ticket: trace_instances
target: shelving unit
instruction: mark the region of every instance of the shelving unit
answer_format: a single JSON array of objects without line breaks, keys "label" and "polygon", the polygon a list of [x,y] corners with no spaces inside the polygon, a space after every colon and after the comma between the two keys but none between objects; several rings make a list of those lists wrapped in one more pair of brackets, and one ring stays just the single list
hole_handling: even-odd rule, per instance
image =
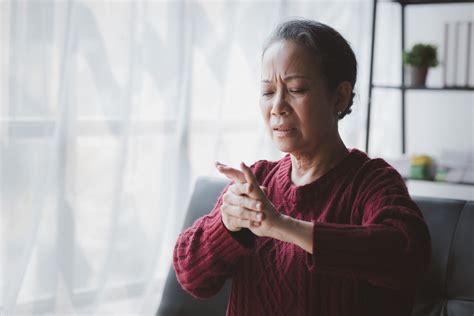
[{"label": "shelving unit", "polygon": [[434,196],[444,198],[456,199],[469,200],[474,200],[474,185],[470,184],[430,181],[422,180],[408,179],[406,183],[408,190],[412,195],[417,196],[433,197]]},{"label": "shelving unit", "polygon": [[474,3],[474,0],[440,1],[429,1],[399,0],[383,1],[373,0],[372,23],[371,52],[369,76],[369,83],[366,132],[366,145],[365,149],[368,154],[369,150],[369,146],[371,121],[372,93],[373,89],[392,89],[399,90],[401,94],[401,153],[405,155],[406,149],[406,92],[409,91],[422,91],[428,93],[432,91],[440,92],[441,91],[451,92],[468,91],[474,91],[474,87],[413,87],[405,86],[405,69],[400,58],[401,70],[401,85],[392,85],[374,84],[373,79],[375,40],[376,27],[377,9],[378,2],[385,3],[398,3],[401,8],[401,48],[400,57],[404,51],[405,51],[406,35],[405,11],[407,6],[412,5],[452,4],[459,3]]},{"label": "shelving unit", "polygon": [[[369,154],[369,147],[371,120],[372,94],[373,89],[388,89],[401,91],[401,153],[406,154],[406,92],[427,93],[439,93],[442,91],[447,93],[466,92],[474,92],[474,87],[417,87],[405,86],[405,69],[401,57],[406,45],[406,30],[405,13],[407,6],[418,5],[446,5],[458,3],[474,3],[474,0],[440,1],[417,1],[411,0],[407,1],[401,0],[389,0],[383,1],[373,0],[372,23],[371,48],[368,100],[365,150]],[[401,10],[401,48],[400,53],[401,85],[394,85],[374,84],[373,79],[374,60],[377,8],[378,3],[399,3]],[[424,196],[435,196],[447,198],[474,200],[474,184],[464,184],[423,180],[405,179],[411,195]]]},{"label": "shelving unit", "polygon": [[418,87],[404,86],[406,87],[391,85],[384,85],[372,84],[372,89],[376,88],[387,89],[408,90],[423,90],[444,91],[474,91],[474,87]]}]

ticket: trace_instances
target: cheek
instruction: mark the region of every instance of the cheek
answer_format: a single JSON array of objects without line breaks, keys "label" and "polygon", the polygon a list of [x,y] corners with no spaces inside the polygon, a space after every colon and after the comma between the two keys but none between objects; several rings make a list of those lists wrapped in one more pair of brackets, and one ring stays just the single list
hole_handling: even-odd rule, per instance
[{"label": "cheek", "polygon": [[330,112],[327,111],[327,104],[317,101],[316,102],[314,98],[309,101],[304,103],[299,109],[298,116],[305,130],[312,134],[326,129],[330,123],[331,117],[328,116]]},{"label": "cheek", "polygon": [[306,98],[308,99],[299,100],[299,102],[295,104],[294,109],[300,121],[306,125],[308,124],[313,126],[315,121],[319,115],[318,105],[317,101],[314,100],[314,98]]}]

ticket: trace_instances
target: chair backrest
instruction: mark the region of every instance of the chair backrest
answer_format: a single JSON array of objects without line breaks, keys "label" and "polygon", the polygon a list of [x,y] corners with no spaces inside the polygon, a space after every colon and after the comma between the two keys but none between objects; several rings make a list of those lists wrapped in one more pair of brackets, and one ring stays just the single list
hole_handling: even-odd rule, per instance
[{"label": "chair backrest", "polygon": [[447,199],[419,198],[413,198],[422,211],[430,232],[432,241],[432,253],[430,267],[419,289],[412,316],[428,315],[453,316],[474,315],[474,201],[451,200]]},{"label": "chair backrest", "polygon": [[[452,316],[474,316],[474,202],[444,199],[413,197],[423,213],[432,238],[432,256],[430,266],[419,289],[412,316]],[[163,297],[157,315],[161,316],[224,315],[230,290],[230,281],[226,282],[224,288],[215,296],[207,300],[198,300],[183,290],[177,281],[173,267],[171,267],[166,282]],[[183,229],[191,226],[196,219],[208,213],[213,207],[219,195],[228,182],[224,179],[201,177],[197,181],[187,212]]]},{"label": "chair backrest", "polygon": [[[157,315],[162,316],[196,316],[194,315],[218,316],[225,315],[227,303],[230,291],[231,280],[227,281],[223,289],[216,295],[209,299],[203,300],[194,299],[190,294],[183,290],[177,280],[173,267],[171,267],[166,280],[164,291],[160,306]],[[191,227],[195,220],[211,211],[219,196],[222,191],[227,184],[229,180],[217,178],[202,177],[198,178],[191,198],[183,227],[183,229]]]}]

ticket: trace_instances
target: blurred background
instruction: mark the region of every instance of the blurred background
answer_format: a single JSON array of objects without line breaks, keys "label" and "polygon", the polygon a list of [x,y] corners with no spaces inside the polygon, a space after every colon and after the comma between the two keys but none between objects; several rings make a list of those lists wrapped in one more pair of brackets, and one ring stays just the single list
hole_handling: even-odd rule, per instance
[{"label": "blurred background", "polygon": [[[251,164],[258,159],[278,159],[283,155],[274,148],[264,130],[259,111],[260,63],[262,45],[276,24],[291,17],[305,17],[328,24],[338,30],[350,43],[357,56],[359,68],[353,112],[340,122],[341,135],[347,146],[366,150],[369,90],[371,94],[369,156],[386,158],[405,176],[411,194],[474,200],[472,173],[474,142],[474,81],[473,38],[474,3],[455,3],[406,6],[404,15],[406,51],[420,43],[437,47],[437,66],[430,68],[424,84],[403,89],[411,79],[402,80],[402,61],[401,38],[401,8],[398,2],[378,1],[375,29],[372,25],[374,4],[372,0],[252,1],[18,1],[0,0],[0,315],[73,314],[152,315],[158,308],[176,237],[180,230],[196,177],[205,175],[218,176],[213,166],[216,160],[235,166],[241,161]],[[372,36],[375,31],[372,79],[370,75]],[[405,121],[405,146],[400,135]],[[405,103],[405,115],[401,111],[401,102]]]}]

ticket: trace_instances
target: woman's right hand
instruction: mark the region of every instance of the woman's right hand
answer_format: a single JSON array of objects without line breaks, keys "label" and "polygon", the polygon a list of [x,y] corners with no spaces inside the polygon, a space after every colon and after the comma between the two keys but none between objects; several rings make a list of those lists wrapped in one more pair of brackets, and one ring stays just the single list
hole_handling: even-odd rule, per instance
[{"label": "woman's right hand", "polygon": [[253,199],[248,198],[253,191],[252,184],[236,182],[230,186],[223,196],[223,202],[221,206],[221,214],[223,223],[228,230],[233,232],[241,230],[243,228],[256,228],[260,226],[264,215],[261,211],[263,207],[262,203]]}]

